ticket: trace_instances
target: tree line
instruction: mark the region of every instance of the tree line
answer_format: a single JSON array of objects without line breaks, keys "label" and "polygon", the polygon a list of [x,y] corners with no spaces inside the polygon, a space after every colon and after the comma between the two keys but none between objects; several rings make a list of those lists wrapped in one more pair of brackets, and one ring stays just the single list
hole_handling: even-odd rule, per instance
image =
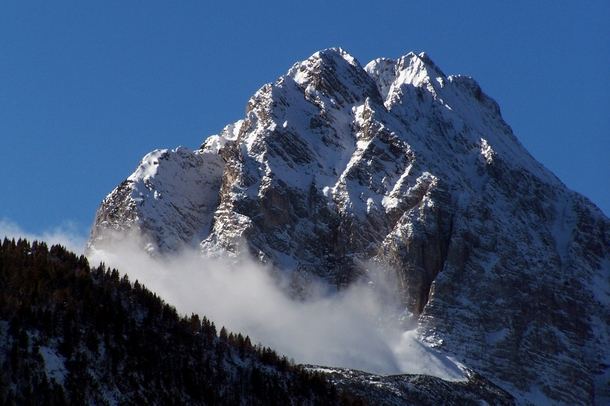
[{"label": "tree line", "polygon": [[[251,342],[250,337],[228,331],[223,327],[218,332],[213,322],[200,315],[180,316],[175,309],[139,283],[102,264],[92,268],[84,256],[79,256],[58,245],[48,246],[45,242],[5,239],[0,245],[0,403],[9,405],[68,404],[177,404],[238,405],[361,404],[362,400],[338,390],[320,374],[307,371],[269,348]],[[57,365],[49,365],[48,354],[52,354]]]}]

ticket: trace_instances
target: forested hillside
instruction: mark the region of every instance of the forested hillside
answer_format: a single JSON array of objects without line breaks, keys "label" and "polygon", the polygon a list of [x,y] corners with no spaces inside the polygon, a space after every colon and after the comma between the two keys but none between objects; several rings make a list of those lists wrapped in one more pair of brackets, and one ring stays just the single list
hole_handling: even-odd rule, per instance
[{"label": "forested hillside", "polygon": [[203,316],[180,317],[176,310],[136,281],[132,283],[116,270],[104,266],[90,267],[86,258],[69,252],[60,246],[49,247],[44,243],[5,239],[0,247],[0,403],[6,405],[43,404],[272,404],[352,404],[357,401],[339,392],[320,375],[296,366],[270,349],[251,343],[249,338],[219,329]]}]

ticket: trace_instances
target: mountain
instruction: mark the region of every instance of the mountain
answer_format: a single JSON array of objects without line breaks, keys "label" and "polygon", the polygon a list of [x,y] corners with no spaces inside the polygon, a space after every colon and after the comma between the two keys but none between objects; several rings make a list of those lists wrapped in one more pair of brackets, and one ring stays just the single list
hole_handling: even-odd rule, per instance
[{"label": "mountain", "polygon": [[424,54],[410,53],[397,59],[376,59],[364,66],[342,49],[326,49],[297,64],[273,83],[262,86],[247,103],[245,117],[206,139],[199,149],[156,150],[145,156],[135,172],[106,197],[97,212],[88,248],[103,248],[126,233],[135,231],[144,236],[147,250],[154,256],[176,251],[183,245],[198,246],[207,256],[245,251],[292,277],[298,292],[314,279],[341,288],[366,275],[366,263],[377,262],[398,275],[400,296],[422,340],[444,351],[512,393],[520,403],[547,401],[566,404],[602,404],[610,400],[610,220],[586,198],[570,190],[525,150],[501,116],[499,107],[471,77],[446,75]]},{"label": "mountain", "polygon": [[268,348],[252,344],[246,335],[228,333],[223,327],[218,334],[213,323],[194,314],[189,317],[179,317],[174,309],[137,282],[132,283],[115,269],[111,270],[104,267],[91,268],[83,256],[79,257],[60,246],[48,247],[45,243],[6,239],[0,242],[0,401],[3,405],[129,404],[261,405],[356,405],[370,404],[387,405],[401,404],[426,405],[442,403],[449,405],[477,404],[476,400],[483,399],[493,404],[514,404],[511,396],[486,380],[473,374],[467,381],[447,382],[440,379],[414,375],[383,377],[352,371],[332,370],[331,375],[317,367],[295,365]]}]

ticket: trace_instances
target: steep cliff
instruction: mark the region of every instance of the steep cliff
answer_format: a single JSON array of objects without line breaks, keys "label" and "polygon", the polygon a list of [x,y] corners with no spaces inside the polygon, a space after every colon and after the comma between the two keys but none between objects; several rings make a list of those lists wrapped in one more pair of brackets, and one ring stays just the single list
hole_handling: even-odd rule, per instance
[{"label": "steep cliff", "polygon": [[89,247],[103,248],[110,231],[136,230],[145,236],[149,252],[160,255],[195,243],[208,255],[246,251],[294,277],[296,286],[316,278],[339,288],[365,275],[368,260],[381,263],[398,276],[400,297],[422,339],[454,356],[514,394],[520,402],[545,398],[565,404],[589,404],[610,399],[610,339],[610,221],[587,199],[571,191],[524,149],[502,118],[499,107],[470,77],[445,75],[425,54],[409,54],[397,59],[376,59],[363,67],[342,49],[327,49],[297,64],[273,83],[265,85],[248,101],[245,117],[206,140],[196,152],[183,149],[155,151],[147,155],[134,173],[104,200],[96,216]]}]

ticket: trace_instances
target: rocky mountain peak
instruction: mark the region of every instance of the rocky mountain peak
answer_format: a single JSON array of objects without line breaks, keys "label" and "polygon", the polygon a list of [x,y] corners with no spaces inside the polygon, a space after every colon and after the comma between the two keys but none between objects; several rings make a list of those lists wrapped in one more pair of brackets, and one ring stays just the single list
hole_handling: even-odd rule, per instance
[{"label": "rocky mountain peak", "polygon": [[304,61],[295,64],[282,79],[292,78],[299,87],[303,89],[310,100],[315,100],[319,103],[325,103],[330,106],[344,106],[356,103],[363,100],[367,97],[378,97],[375,84],[362,68],[356,59],[340,48],[330,48],[316,53]]},{"label": "rocky mountain peak", "polygon": [[150,153],[134,173],[101,203],[91,236],[90,247],[104,246],[107,230],[124,231],[135,229],[146,236],[151,252],[170,252],[182,244],[199,246],[203,253],[231,253],[244,249],[281,272],[286,270],[304,290],[307,280],[316,279],[340,288],[368,274],[362,264],[374,260],[397,276],[400,299],[422,339],[451,354],[523,399],[535,393],[557,402],[589,404],[608,395],[607,339],[610,335],[610,221],[586,199],[568,189],[524,149],[502,117],[497,103],[470,77],[446,75],[424,54],[410,53],[397,59],[378,58],[363,67],[345,51],[336,48],[317,52],[259,90],[248,102],[245,117],[205,140],[199,151],[167,150]]}]

